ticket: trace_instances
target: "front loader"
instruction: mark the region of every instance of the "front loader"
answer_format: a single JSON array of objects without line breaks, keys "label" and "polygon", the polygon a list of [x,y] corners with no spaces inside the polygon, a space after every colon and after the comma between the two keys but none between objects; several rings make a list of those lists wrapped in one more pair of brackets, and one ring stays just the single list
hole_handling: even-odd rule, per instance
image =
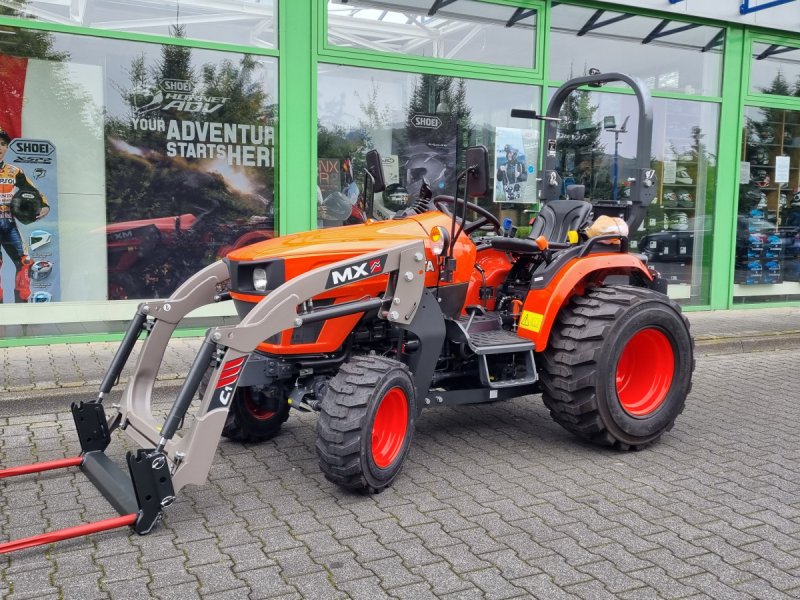
[{"label": "front loader", "polygon": [[[622,450],[645,448],[672,427],[692,386],[693,341],[678,305],[666,297],[664,283],[642,256],[632,254],[624,231],[596,235],[591,224],[602,214],[635,231],[655,193],[655,175],[648,165],[652,119],[650,96],[642,82],[619,73],[594,74],[569,81],[556,92],[544,118],[521,110],[513,115],[545,119],[548,144],[541,182],[542,207],[528,239],[512,238],[492,213],[473,202],[488,190],[488,161],[485,147],[468,148],[463,174],[464,197],[434,196],[424,184],[419,199],[387,220],[289,235],[238,249],[188,279],[170,298],[141,303],[102,383],[98,399],[71,406],[83,451],[79,457],[1,470],[0,478],[77,465],[119,512],[121,517],[0,545],[0,553],[123,526],[148,534],[185,485],[205,483],[221,436],[240,442],[261,442],[276,436],[292,410],[318,412],[316,449],[321,470],[330,481],[346,488],[375,493],[391,485],[401,471],[413,437],[415,422],[426,408],[498,401],[540,393],[554,420],[580,438]],[[562,200],[554,153],[559,111],[569,94],[583,85],[597,85],[619,80],[632,86],[640,105],[637,165],[629,199],[588,202],[580,186],[571,186]],[[155,419],[151,404],[156,375],[172,332],[186,315],[202,305],[232,300],[241,319],[238,325],[211,327],[166,419]],[[103,403],[142,333],[145,340],[117,411],[108,418]],[[127,472],[104,453],[117,427],[140,448],[127,454]],[[376,193],[385,187],[379,155],[369,151],[364,183]],[[188,413],[197,396],[199,407]]]}]

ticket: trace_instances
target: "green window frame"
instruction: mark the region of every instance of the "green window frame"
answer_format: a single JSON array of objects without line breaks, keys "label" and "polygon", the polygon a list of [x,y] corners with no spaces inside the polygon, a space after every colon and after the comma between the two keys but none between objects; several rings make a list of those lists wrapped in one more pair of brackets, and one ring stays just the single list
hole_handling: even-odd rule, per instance
[{"label": "green window frame", "polygon": [[[756,43],[800,48],[800,37],[779,35],[771,32],[739,29],[739,35],[737,72],[731,74],[731,79],[738,77],[740,86],[738,95],[732,91],[724,96],[723,107],[731,112],[735,102],[736,115],[726,122],[735,123],[737,127],[727,127],[722,130],[727,132],[727,143],[736,148],[737,153],[731,153],[729,170],[720,173],[729,173],[726,178],[730,185],[729,198],[737,198],[739,186],[739,150],[742,142],[742,132],[745,126],[745,112],[748,107],[800,111],[800,97],[778,95],[752,91],[751,86],[754,47]],[[798,301],[780,301],[764,303],[734,303],[734,276],[735,262],[736,216],[737,207],[733,201],[730,206],[730,227],[720,235],[720,247],[724,243],[729,252],[728,279],[727,292],[724,305],[718,308],[737,309],[798,306]]]},{"label": "green window frame", "polygon": [[328,21],[327,0],[318,0],[318,20],[321,25],[318,38],[318,59],[324,62],[334,62],[356,66],[364,66],[390,70],[399,70],[448,75],[478,79],[486,79],[519,83],[541,83],[545,62],[545,56],[546,4],[545,0],[475,0],[484,3],[526,9],[535,9],[537,13],[536,38],[534,43],[535,55],[534,68],[505,66],[459,60],[446,60],[416,56],[411,56],[375,50],[353,49],[328,44]]}]

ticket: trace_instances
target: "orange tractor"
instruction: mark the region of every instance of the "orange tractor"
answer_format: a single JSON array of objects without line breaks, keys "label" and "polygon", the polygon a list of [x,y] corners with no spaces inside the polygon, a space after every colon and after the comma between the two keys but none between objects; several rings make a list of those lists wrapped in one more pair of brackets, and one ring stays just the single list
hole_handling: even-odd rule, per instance
[{"label": "orange tractor", "polygon": [[[510,237],[493,214],[472,201],[487,194],[489,169],[485,147],[467,149],[463,199],[427,194],[388,220],[288,235],[238,249],[189,278],[170,298],[141,303],[104,380],[98,400],[72,405],[83,452],[75,458],[0,471],[0,477],[78,465],[120,513],[121,517],[1,545],[3,552],[127,524],[141,534],[149,532],[183,485],[205,483],[221,435],[243,442],[260,442],[276,436],[293,409],[318,412],[316,450],[323,473],[335,485],[378,493],[397,479],[409,451],[416,421],[427,408],[498,401],[540,393],[554,420],[580,438],[625,451],[650,445],[671,428],[684,407],[694,366],[693,341],[679,307],[664,294],[665,284],[642,256],[631,253],[623,231],[590,237],[593,222],[603,215],[635,232],[658,188],[649,163],[652,121],[650,96],[641,81],[612,72],[573,79],[557,90],[543,118],[522,110],[513,114],[544,119],[547,149],[541,180],[542,209],[527,240]],[[621,201],[585,201],[582,186],[569,186],[567,199],[560,198],[562,183],[554,167],[558,112],[569,94],[583,85],[600,85],[609,81],[628,82],[639,100],[638,166],[631,180],[631,196]],[[170,336],[183,317],[200,305],[232,299],[241,319],[238,325],[211,327],[166,419],[156,419],[150,409],[154,380]],[[108,419],[103,403],[141,333],[146,333],[137,363],[115,414]],[[127,456],[128,470],[120,469],[104,452],[117,427],[141,449]],[[378,192],[384,187],[380,157],[371,150],[364,179]],[[199,407],[186,416],[199,390]],[[496,235],[472,236],[483,229]]]}]

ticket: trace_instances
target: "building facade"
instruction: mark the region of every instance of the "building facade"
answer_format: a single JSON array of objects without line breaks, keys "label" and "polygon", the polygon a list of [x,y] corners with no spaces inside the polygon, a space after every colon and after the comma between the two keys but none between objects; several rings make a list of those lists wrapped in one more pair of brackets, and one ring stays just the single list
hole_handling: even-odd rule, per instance
[{"label": "building facade", "polygon": [[[800,33],[800,0],[620,0],[616,2],[529,0],[126,0],[12,0],[0,3],[0,203],[2,247],[0,328],[7,343],[29,343],[44,337],[116,332],[141,298],[169,296],[185,277],[241,245],[305,229],[360,222],[365,151],[380,150],[389,184],[375,205],[386,217],[418,193],[424,180],[438,193],[454,194],[456,174],[467,145],[486,144],[492,158],[493,193],[482,202],[498,214],[513,220],[522,236],[538,209],[536,167],[545,148],[538,122],[510,117],[513,107],[542,111],[559,83],[592,70],[623,72],[641,78],[655,97],[651,164],[659,174],[659,194],[631,242],[669,279],[669,294],[691,311],[800,303]],[[584,184],[589,198],[625,198],[636,143],[637,109],[630,90],[612,85],[579,91],[564,106],[555,150],[564,184]],[[233,313],[220,304],[197,312],[196,318],[219,318]]]}]

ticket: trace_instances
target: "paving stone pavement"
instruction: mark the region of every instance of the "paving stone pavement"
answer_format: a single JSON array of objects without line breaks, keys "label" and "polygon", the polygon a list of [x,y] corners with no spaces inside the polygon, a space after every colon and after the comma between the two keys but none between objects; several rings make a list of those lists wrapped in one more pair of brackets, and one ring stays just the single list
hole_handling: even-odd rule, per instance
[{"label": "paving stone pavement", "polygon": [[[90,388],[92,392],[96,391],[118,347],[119,342],[93,342],[0,348],[0,361],[3,367],[0,373],[0,401],[24,393],[57,389],[87,392],[80,388]],[[696,342],[698,354],[726,354],[781,349],[800,348],[800,307],[773,308],[718,311],[687,312]],[[202,338],[174,338],[168,345],[158,377],[159,383],[178,385],[188,372],[202,342]],[[121,376],[121,383],[126,382],[138,355],[138,344]]]},{"label": "paving stone pavement", "polygon": [[[693,391],[674,429],[657,444],[641,452],[619,453],[580,443],[552,421],[537,395],[503,403],[432,410],[421,415],[409,460],[394,486],[376,497],[346,493],[326,481],[318,469],[314,446],[314,415],[293,414],[276,440],[254,446],[222,441],[207,484],[184,488],[157,531],[142,537],[120,530],[0,557],[0,597],[12,599],[261,598],[583,598],[587,599],[706,598],[800,598],[800,448],[797,425],[800,420],[800,350],[699,356]],[[0,541],[115,514],[97,491],[79,472],[67,471],[15,478],[0,484]],[[24,410],[0,415],[0,465],[11,465],[75,455],[79,449],[67,409],[55,406],[32,415]],[[117,433],[108,454],[120,461],[127,445]],[[163,410],[169,394],[160,394],[157,405]]]}]

